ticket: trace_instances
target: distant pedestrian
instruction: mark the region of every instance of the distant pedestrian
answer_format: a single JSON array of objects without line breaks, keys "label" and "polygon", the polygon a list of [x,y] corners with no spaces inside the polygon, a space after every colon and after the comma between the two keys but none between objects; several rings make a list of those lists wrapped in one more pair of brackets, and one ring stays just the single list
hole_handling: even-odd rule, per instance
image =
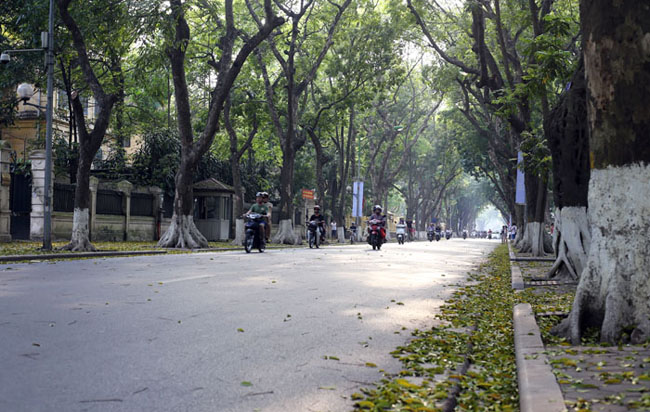
[{"label": "distant pedestrian", "polygon": [[514,241],[516,237],[517,231],[517,226],[514,224],[513,224],[510,229],[510,237],[511,241]]},{"label": "distant pedestrian", "polygon": [[338,238],[337,237],[337,225],[336,221],[332,220],[330,225],[331,227],[331,237],[334,239]]},{"label": "distant pedestrian", "polygon": [[501,234],[501,243],[506,243],[508,238],[508,229],[506,225],[503,225],[501,231],[500,236]]}]

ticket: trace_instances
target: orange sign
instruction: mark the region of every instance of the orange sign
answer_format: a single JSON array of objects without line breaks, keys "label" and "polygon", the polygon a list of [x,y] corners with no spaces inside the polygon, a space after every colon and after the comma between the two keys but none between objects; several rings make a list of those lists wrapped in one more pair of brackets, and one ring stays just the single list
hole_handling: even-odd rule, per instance
[{"label": "orange sign", "polygon": [[306,189],[302,189],[302,198],[305,199],[314,199],[314,191],[312,190]]}]

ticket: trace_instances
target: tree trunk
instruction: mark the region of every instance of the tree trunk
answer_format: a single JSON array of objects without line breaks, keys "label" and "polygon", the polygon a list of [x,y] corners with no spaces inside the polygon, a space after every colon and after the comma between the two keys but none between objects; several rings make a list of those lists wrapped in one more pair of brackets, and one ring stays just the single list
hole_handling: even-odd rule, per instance
[{"label": "tree trunk", "polygon": [[526,209],[527,221],[524,232],[522,241],[519,246],[522,253],[531,253],[533,257],[544,256],[545,251],[551,253],[553,249],[545,250],[544,233],[544,209],[548,192],[545,178],[534,173],[527,173],[525,175],[526,197],[527,208]]},{"label": "tree trunk", "polygon": [[633,0],[582,0],[581,5],[581,16],[585,65],[588,88],[587,97],[592,171],[589,186],[589,216],[592,238],[586,267],[581,276],[570,316],[555,331],[578,343],[588,327],[600,328],[600,340],[614,344],[621,341],[642,342],[650,338],[650,236],[650,141],[648,131],[650,127],[650,8],[646,3]]},{"label": "tree trunk", "polygon": [[554,198],[557,209],[555,215],[555,229],[553,235],[553,244],[557,259],[547,277],[578,279],[586,264],[591,238],[587,216],[588,185],[590,176],[587,114],[586,99],[586,85],[583,59],[569,84],[570,90],[562,96],[546,124],[548,146],[552,154],[553,188]]},{"label": "tree trunk", "polygon": [[170,226],[156,246],[161,247],[190,249],[205,248],[209,247],[208,242],[195,225],[193,215],[193,194],[192,183],[193,169],[191,164],[186,161],[182,161],[177,173],[175,181],[175,186],[174,209]]},{"label": "tree trunk", "polygon": [[241,246],[244,244],[245,236],[245,223],[244,219],[236,219],[235,224],[235,237],[233,241],[231,243],[234,245]]},{"label": "tree trunk", "polygon": [[225,31],[220,38],[218,46],[221,50],[219,61],[215,63],[219,67],[215,86],[211,93],[209,110],[204,128],[196,142],[194,138],[190,100],[190,94],[186,78],[185,63],[187,44],[191,41],[190,28],[185,18],[185,8],[182,0],[170,0],[171,14],[174,25],[174,41],[169,44],[166,51],[171,66],[176,106],[178,128],[181,142],[181,163],[175,178],[174,212],[170,227],[157,244],[162,247],[195,248],[208,246],[207,241],[195,226],[193,219],[193,204],[192,177],[201,158],[209,149],[219,128],[221,115],[233,85],[248,57],[284,20],[275,16],[272,9],[270,0],[264,0],[265,19],[263,24],[256,16],[252,16],[258,24],[258,33],[246,38],[233,60],[234,42],[240,37],[234,23],[233,1],[224,0]]},{"label": "tree trunk", "polygon": [[[117,98],[117,94],[106,94],[94,71],[87,53],[87,49],[83,35],[76,22],[68,10],[71,0],[57,0],[60,16],[71,35],[76,52],[79,65],[82,71],[85,82],[90,89],[97,105],[98,115],[94,122],[92,132],[88,131],[84,114],[84,109],[79,99],[78,93],[70,96],[79,138],[79,157],[76,174],[76,183],[73,222],[73,229],[70,242],[61,249],[76,251],[95,251],[94,246],[90,243],[89,232],[89,213],[90,199],[89,182],[91,165],[94,158],[101,145],[110,122],[111,114]],[[117,90],[118,95],[124,90]]]},{"label": "tree trunk", "polygon": [[80,151],[80,157],[76,175],[75,200],[73,219],[73,227],[70,242],[62,248],[62,250],[79,251],[97,251],[90,241],[90,234],[89,229],[90,215],[89,211],[90,207],[90,192],[89,188],[90,168],[92,161],[92,157],[88,160],[88,153],[84,156],[84,151]]}]

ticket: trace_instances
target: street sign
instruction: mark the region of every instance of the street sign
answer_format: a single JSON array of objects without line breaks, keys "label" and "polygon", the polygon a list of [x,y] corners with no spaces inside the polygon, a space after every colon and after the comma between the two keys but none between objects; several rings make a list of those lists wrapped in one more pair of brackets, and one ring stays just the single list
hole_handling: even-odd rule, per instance
[{"label": "street sign", "polygon": [[309,199],[313,200],[314,198],[314,191],[312,190],[306,189],[302,189],[302,198],[305,199]]}]

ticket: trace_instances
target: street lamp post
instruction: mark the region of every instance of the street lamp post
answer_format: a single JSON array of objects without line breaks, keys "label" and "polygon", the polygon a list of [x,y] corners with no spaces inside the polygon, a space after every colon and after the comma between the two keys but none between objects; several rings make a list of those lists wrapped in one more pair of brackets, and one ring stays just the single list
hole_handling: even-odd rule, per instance
[{"label": "street lamp post", "polygon": [[[46,131],[46,146],[45,150],[46,154],[44,185],[45,183],[44,204],[44,213],[43,250],[52,250],[51,235],[51,213],[52,195],[51,191],[52,159],[52,134],[53,112],[53,88],[54,66],[54,46],[53,23],[54,17],[53,0],[49,0],[48,33],[42,33],[42,49],[32,49],[10,50],[5,51],[0,54],[0,63],[8,63],[10,60],[10,54],[36,51],[41,52],[45,51],[46,55],[47,77]],[[19,98],[25,102],[30,98],[33,91],[27,95],[28,89],[19,87]]]}]

